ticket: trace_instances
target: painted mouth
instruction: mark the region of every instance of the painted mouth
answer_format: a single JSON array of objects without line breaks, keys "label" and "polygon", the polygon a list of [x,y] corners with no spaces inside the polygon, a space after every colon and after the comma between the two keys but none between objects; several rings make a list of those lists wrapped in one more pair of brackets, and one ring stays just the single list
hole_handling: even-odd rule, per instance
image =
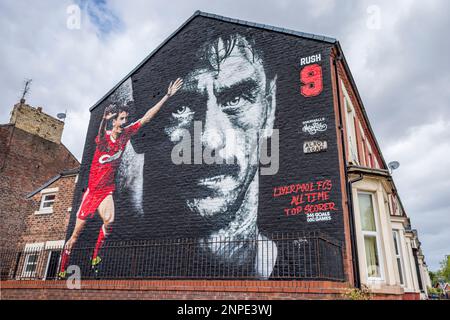
[{"label": "painted mouth", "polygon": [[227,175],[224,174],[215,176],[212,177],[208,177],[198,180],[198,186],[207,187],[207,188],[216,190],[221,192],[222,193],[234,190],[235,189],[237,185],[237,181],[236,180],[232,175]]},{"label": "painted mouth", "polygon": [[219,175],[217,176],[201,179],[199,182],[199,184],[203,185],[207,185],[216,184],[222,182],[225,178],[227,176],[223,175]]}]

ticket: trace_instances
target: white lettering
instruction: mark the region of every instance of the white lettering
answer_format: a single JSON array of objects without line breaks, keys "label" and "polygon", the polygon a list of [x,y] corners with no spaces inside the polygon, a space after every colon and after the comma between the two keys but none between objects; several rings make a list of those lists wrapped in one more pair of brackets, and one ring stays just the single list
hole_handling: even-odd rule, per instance
[{"label": "white lettering", "polygon": [[99,158],[99,162],[100,164],[104,164],[116,160],[121,156],[123,151],[121,149],[120,151],[113,155],[109,155],[107,154],[103,155]]},{"label": "white lettering", "polygon": [[307,57],[305,57],[300,59],[300,65],[302,66],[319,62],[320,60],[321,62],[321,54],[317,54]]}]

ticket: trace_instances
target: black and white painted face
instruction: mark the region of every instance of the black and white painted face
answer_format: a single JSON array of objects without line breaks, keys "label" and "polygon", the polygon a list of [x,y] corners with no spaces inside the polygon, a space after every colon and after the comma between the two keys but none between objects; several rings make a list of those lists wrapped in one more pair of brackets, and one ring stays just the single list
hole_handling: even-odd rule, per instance
[{"label": "black and white painted face", "polygon": [[258,171],[259,159],[259,149],[258,144],[260,136],[272,128],[275,108],[275,99],[271,97],[275,90],[275,79],[268,84],[262,62],[250,43],[238,34],[231,41],[219,39],[213,43],[209,44],[206,50],[202,51],[206,66],[193,70],[184,79],[185,83],[173,107],[169,126],[164,130],[174,144],[180,143],[183,132],[194,130],[194,122],[201,121],[203,129],[201,137],[202,150],[208,149],[216,159],[221,159],[223,164],[189,164],[195,168],[195,177],[189,180],[192,191],[186,202],[188,208],[206,218],[213,220],[217,218],[230,221],[242,205],[248,189]]}]

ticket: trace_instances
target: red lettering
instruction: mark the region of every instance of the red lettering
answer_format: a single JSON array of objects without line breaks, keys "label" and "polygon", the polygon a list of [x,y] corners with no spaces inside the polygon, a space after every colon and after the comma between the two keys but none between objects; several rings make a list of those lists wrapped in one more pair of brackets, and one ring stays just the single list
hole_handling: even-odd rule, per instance
[{"label": "red lettering", "polygon": [[293,196],[291,201],[291,205],[297,205],[297,206],[303,203],[304,203],[303,196],[304,195],[296,195],[298,196]]},{"label": "red lettering", "polygon": [[306,205],[304,208],[304,210],[305,214],[312,213],[320,212],[325,211],[336,211],[335,204],[334,202],[330,202],[328,203],[318,204],[310,205]]},{"label": "red lettering", "polygon": [[300,205],[299,207],[291,208],[284,209],[285,215],[288,216],[292,216],[297,215],[301,213],[303,209]]}]

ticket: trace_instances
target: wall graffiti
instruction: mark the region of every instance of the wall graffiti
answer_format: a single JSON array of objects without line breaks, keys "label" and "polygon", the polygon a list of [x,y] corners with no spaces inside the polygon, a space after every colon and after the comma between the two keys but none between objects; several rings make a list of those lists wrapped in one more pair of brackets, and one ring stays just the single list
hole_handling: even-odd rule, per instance
[{"label": "wall graffiti", "polygon": [[[75,203],[77,215],[71,217],[63,265],[77,262],[70,254],[71,250],[88,244],[96,249],[90,253],[92,266],[108,266],[106,242],[113,241],[160,239],[188,239],[193,242],[189,261],[164,258],[158,267],[142,268],[142,274],[153,274],[159,270],[171,270],[181,266],[188,272],[207,278],[227,269],[246,278],[268,279],[289,269],[291,255],[274,234],[321,230],[340,242],[343,238],[336,133],[332,119],[334,115],[329,61],[322,58],[329,54],[330,45],[247,27],[224,24],[211,25],[211,20],[199,18],[187,26],[141,67],[92,112]],[[298,141],[302,136],[316,136],[314,141]],[[199,267],[205,259],[216,264]],[[297,52],[304,52],[299,66]],[[205,161],[205,154],[215,161]],[[298,270],[287,274],[299,274],[302,266]],[[311,181],[293,184],[289,181]],[[275,169],[264,173],[267,166]],[[170,271],[164,271],[164,275],[171,277]],[[299,122],[302,128],[299,136]]]},{"label": "wall graffiti", "polygon": [[[66,270],[68,266],[72,248],[76,243],[87,222],[97,211],[103,222],[98,234],[98,238],[91,259],[91,265],[95,268],[102,260],[99,253],[106,239],[112,232],[112,227],[115,219],[114,192],[116,188],[116,172],[121,163],[122,155],[132,136],[136,135],[140,129],[150,121],[169,98],[176,94],[182,85],[182,80],[178,78],[175,82],[171,82],[166,94],[157,104],[147,111],[143,117],[130,124],[128,120],[130,113],[130,107],[132,100],[129,96],[132,92],[128,81],[118,89],[112,97],[113,103],[105,108],[95,141],[96,147],[90,170],[87,189],[83,194],[81,203],[76,216],[76,223],[73,231],[66,244],[62,255],[59,275],[63,278],[66,277]],[[109,123],[111,126],[111,130],[106,129]]]},{"label": "wall graffiti", "polygon": [[273,197],[284,197],[290,200],[289,207],[282,209],[287,217],[301,214],[305,214],[307,217],[307,222],[331,221],[331,212],[338,210],[334,201],[330,201],[330,193],[332,190],[333,185],[331,180],[321,180],[316,182],[292,184],[286,186],[274,187]]},{"label": "wall graffiti", "polygon": [[324,152],[322,151],[326,151],[328,146],[327,141],[314,140],[312,141],[308,141],[304,142],[303,148],[303,152],[306,154]]},{"label": "wall graffiti", "polygon": [[316,135],[317,133],[324,132],[326,131],[328,127],[326,123],[325,118],[318,118],[320,119],[316,119],[305,121],[303,123],[302,132],[307,133],[310,135]]}]

